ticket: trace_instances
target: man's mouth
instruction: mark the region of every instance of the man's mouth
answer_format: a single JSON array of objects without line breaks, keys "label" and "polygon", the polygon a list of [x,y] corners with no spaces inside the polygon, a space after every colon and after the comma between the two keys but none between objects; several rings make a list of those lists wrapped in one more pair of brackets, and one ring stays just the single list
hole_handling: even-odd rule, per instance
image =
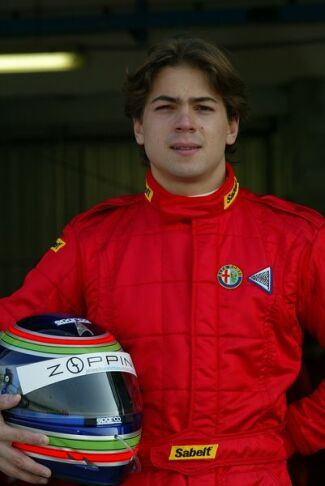
[{"label": "man's mouth", "polygon": [[200,149],[201,147],[201,145],[192,143],[175,143],[170,146],[171,149],[174,150],[179,153],[184,154],[190,154],[194,153]]}]

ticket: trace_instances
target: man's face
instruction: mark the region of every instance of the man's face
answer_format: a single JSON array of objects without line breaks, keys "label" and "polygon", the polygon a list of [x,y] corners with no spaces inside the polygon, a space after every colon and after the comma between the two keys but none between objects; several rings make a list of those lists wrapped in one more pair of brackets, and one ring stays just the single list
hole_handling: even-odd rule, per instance
[{"label": "man's face", "polygon": [[142,120],[134,120],[134,130],[137,143],[144,146],[154,177],[164,188],[173,193],[187,195],[203,194],[212,191],[222,184],[225,174],[225,146],[235,142],[238,131],[238,119],[229,121],[223,101],[210,84],[206,75],[199,70],[186,65],[173,67],[165,67],[159,72],[154,82],[146,103]]}]

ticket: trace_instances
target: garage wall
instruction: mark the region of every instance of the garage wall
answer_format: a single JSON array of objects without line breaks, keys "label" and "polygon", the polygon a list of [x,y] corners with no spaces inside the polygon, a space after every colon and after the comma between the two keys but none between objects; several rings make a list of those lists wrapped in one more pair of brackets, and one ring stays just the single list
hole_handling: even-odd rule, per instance
[{"label": "garage wall", "polygon": [[63,226],[76,214],[111,196],[135,192],[142,189],[145,169],[139,159],[138,152],[132,142],[114,143],[82,143],[70,142],[54,144],[30,143],[17,146],[12,145],[0,148],[0,219],[1,223],[0,254],[0,295],[4,295],[16,288],[20,284],[23,277],[60,233]]}]

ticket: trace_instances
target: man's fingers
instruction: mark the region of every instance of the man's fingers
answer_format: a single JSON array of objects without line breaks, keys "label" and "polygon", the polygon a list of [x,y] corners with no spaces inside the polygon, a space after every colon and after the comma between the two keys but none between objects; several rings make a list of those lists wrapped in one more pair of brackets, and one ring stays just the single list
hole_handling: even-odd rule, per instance
[{"label": "man's fingers", "polygon": [[10,457],[10,465],[14,468],[22,471],[23,472],[27,472],[32,475],[39,476],[46,478],[50,477],[51,473],[50,469],[38,463],[31,458],[25,454],[17,450],[11,450],[9,455]]},{"label": "man's fingers", "polygon": [[42,434],[26,431],[28,430],[14,428],[5,424],[0,424],[0,433],[1,441],[16,442],[21,442],[25,443],[30,444],[45,446],[48,444],[49,440],[47,436]]},{"label": "man's fingers", "polygon": [[[0,412],[0,470],[8,476],[33,484],[46,484],[51,474],[51,470],[35,461],[27,455],[12,446],[12,442],[20,442],[37,445],[47,445],[49,441],[46,435],[36,433],[23,429],[16,428],[5,423]],[[0,395],[0,411],[9,409],[17,405],[21,399],[21,395]]]},{"label": "man's fingers", "polygon": [[7,394],[3,394],[5,395],[0,395],[0,410],[3,410],[14,407],[18,404],[21,399],[21,395],[17,394],[15,395]]},{"label": "man's fingers", "polygon": [[46,467],[38,463],[25,454],[7,445],[0,444],[0,470],[10,477],[14,477],[21,480],[29,482],[33,484],[46,484],[46,480],[51,476],[51,471]]},{"label": "man's fingers", "polygon": [[36,484],[47,484],[48,480],[48,477],[36,475],[27,471],[24,471],[17,468],[11,464],[7,463],[4,463],[2,459],[0,459],[0,470],[5,474],[10,477],[27,482],[27,483]]},{"label": "man's fingers", "polygon": [[[22,442],[30,444],[39,445],[48,445],[48,439],[46,435],[32,432],[22,429],[17,429],[6,424],[5,423],[0,412],[0,441],[17,442]],[[5,410],[12,407],[16,406],[20,401],[21,397],[20,395],[12,395],[7,394],[3,395],[0,395],[0,410]]]}]

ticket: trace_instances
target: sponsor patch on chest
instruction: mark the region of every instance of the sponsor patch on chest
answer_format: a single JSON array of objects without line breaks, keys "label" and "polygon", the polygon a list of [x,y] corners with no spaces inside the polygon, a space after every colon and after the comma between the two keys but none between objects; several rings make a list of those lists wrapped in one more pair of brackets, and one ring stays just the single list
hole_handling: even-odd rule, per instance
[{"label": "sponsor patch on chest", "polygon": [[198,459],[203,460],[201,459],[210,460],[215,459],[217,452],[218,444],[208,444],[206,445],[178,445],[172,446],[170,451],[169,460],[193,460]]},{"label": "sponsor patch on chest", "polygon": [[219,270],[217,274],[217,279],[220,285],[225,288],[229,289],[233,289],[239,286],[243,279],[243,273],[241,269],[237,266],[232,264],[227,264],[222,266]]},{"label": "sponsor patch on chest", "polygon": [[272,293],[272,271],[271,267],[266,267],[258,272],[250,276],[249,276],[248,280],[269,294]]}]

